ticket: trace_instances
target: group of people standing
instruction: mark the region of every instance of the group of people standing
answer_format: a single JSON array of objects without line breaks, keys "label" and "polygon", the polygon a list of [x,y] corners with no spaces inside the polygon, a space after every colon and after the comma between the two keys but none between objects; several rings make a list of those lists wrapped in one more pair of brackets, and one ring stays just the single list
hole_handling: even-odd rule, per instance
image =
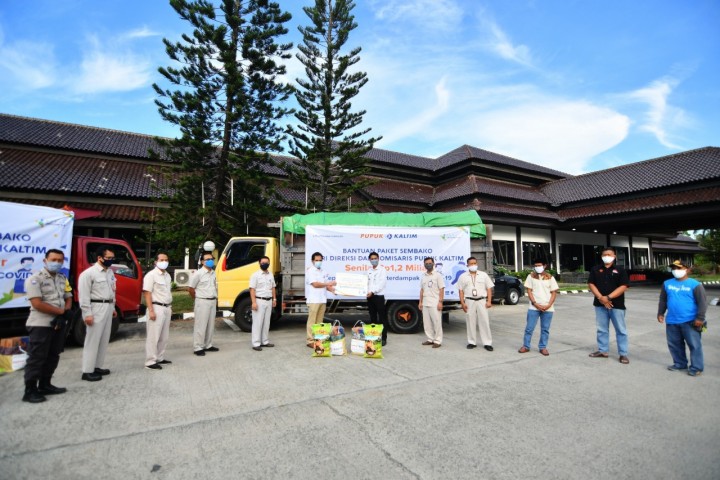
[{"label": "group of people standing", "polygon": [[[51,381],[65,343],[73,296],[69,282],[61,271],[65,257],[61,250],[51,249],[46,252],[43,268],[25,280],[25,287],[30,305],[30,313],[26,324],[29,335],[28,358],[25,370],[25,390],[23,401],[37,403],[45,401],[46,396],[65,393],[67,388],[54,386]],[[692,376],[699,376],[704,370],[701,333],[706,326],[707,299],[701,283],[689,277],[690,268],[679,260],[670,265],[674,277],[664,282],[659,299],[657,321],[666,324],[667,344],[673,360],[668,370],[685,371]],[[115,310],[116,279],[111,267],[116,259],[111,247],[101,247],[96,254],[96,262],[80,274],[78,281],[79,304],[86,331],[82,360],[82,380],[96,382],[112,372],[104,366]],[[592,268],[588,282],[593,296],[597,333],[597,350],[588,355],[593,358],[609,358],[609,324],[614,326],[620,363],[628,364],[628,337],[625,319],[625,292],[629,285],[627,272],[616,264],[616,250],[607,246],[602,253],[602,264]],[[171,278],[167,271],[169,259],[166,253],[158,253],[152,270],[146,274],[143,283],[143,294],[147,310],[146,369],[159,370],[172,362],[165,357],[172,311]],[[466,262],[468,269],[458,278],[458,289],[461,306],[466,315],[468,349],[475,349],[480,341],[486,351],[493,351],[488,311],[492,306],[493,281],[486,273],[479,270],[476,257],[469,257]],[[201,267],[191,275],[189,293],[194,300],[193,352],[197,357],[220,350],[212,344],[218,298],[214,256],[208,252],[201,256]],[[541,326],[538,350],[544,356],[550,355],[547,348],[558,286],[543,260],[539,258],[524,283],[529,300],[525,332],[519,353],[529,353],[534,331],[539,320]],[[250,277],[250,296],[252,303],[251,349],[258,351],[274,346],[268,339],[271,313],[278,303],[274,275],[269,271],[270,259],[264,256],[258,260],[259,270]],[[439,348],[443,342],[442,317],[445,284],[443,276],[436,270],[432,256],[424,259],[425,271],[421,276],[418,307],[422,312],[426,340],[421,344]],[[333,293],[336,285],[322,269],[323,254],[316,252],[311,257],[312,265],[306,272],[306,297],[309,313],[307,321],[307,346],[313,347],[312,324],[323,322],[328,291]],[[370,323],[383,324],[382,345],[388,343],[385,306],[386,272],[377,253],[373,251],[368,257],[369,263],[367,297]],[[688,361],[686,345],[691,353]]]}]

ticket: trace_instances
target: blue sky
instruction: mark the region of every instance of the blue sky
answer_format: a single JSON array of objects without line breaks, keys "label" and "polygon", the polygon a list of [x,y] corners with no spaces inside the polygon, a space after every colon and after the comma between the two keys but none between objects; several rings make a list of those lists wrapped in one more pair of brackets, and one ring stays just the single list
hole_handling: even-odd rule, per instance
[{"label": "blue sky", "polygon": [[[368,73],[369,81],[353,104],[367,111],[365,124],[384,137],[377,147],[435,158],[465,143],[569,173],[577,174],[720,143],[720,3],[716,0],[503,0],[356,0],[355,14],[359,27],[351,34],[349,45],[363,47],[358,68]],[[164,0],[32,0],[22,1],[0,0],[0,112],[162,136],[175,136],[176,130],[158,117],[151,83],[163,81],[156,69],[169,63],[161,41],[163,37],[173,40],[189,30]],[[297,26],[309,23],[301,8],[310,1],[280,0],[282,6],[293,14],[288,40],[298,43]],[[288,64],[288,81],[303,73],[296,60]]]}]

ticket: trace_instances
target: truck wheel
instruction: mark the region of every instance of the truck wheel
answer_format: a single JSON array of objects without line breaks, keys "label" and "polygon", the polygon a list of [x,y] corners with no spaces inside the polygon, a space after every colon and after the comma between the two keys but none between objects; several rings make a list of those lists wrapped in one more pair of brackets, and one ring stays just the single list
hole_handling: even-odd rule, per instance
[{"label": "truck wheel", "polygon": [[86,326],[83,320],[81,312],[77,311],[79,312],[73,317],[73,320],[71,336],[75,344],[82,347],[84,344],[86,333]]},{"label": "truck wheel", "polygon": [[278,327],[279,324],[281,319],[281,313],[279,309],[273,309],[271,313],[270,325],[270,329],[273,330]]},{"label": "truck wheel", "polygon": [[395,333],[401,334],[414,333],[418,331],[422,323],[422,318],[419,310],[416,304],[410,303],[392,303],[388,308],[387,313],[389,328]]},{"label": "truck wheel", "polygon": [[506,294],[506,304],[513,305],[514,305],[518,304],[520,297],[520,291],[515,288],[509,288]]},{"label": "truck wheel", "polygon": [[241,300],[237,305],[235,309],[235,313],[234,322],[242,331],[247,332],[252,332],[252,302],[249,297]]}]

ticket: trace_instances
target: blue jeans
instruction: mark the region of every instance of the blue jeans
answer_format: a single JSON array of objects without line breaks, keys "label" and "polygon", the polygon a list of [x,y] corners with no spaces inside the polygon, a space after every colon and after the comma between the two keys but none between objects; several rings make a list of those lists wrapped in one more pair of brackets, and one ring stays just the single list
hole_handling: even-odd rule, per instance
[{"label": "blue jeans", "polygon": [[628,338],[625,317],[625,309],[608,309],[604,307],[595,307],[597,331],[597,337],[598,351],[605,353],[609,353],[609,325],[611,321],[615,330],[618,349],[619,356],[627,356],[628,350]]},{"label": "blue jeans", "polygon": [[703,354],[701,340],[701,333],[695,330],[693,326],[693,321],[679,324],[666,324],[666,332],[668,347],[673,360],[674,365],[678,368],[688,368],[688,362],[686,354],[685,343],[690,348],[690,371],[703,371],[704,365]]},{"label": "blue jeans", "polygon": [[541,350],[547,347],[549,335],[549,331],[553,315],[553,312],[542,312],[538,310],[528,310],[527,315],[527,320],[523,343],[523,346],[529,349],[532,336],[537,324],[538,319],[540,319],[541,327],[540,339],[538,347]]}]

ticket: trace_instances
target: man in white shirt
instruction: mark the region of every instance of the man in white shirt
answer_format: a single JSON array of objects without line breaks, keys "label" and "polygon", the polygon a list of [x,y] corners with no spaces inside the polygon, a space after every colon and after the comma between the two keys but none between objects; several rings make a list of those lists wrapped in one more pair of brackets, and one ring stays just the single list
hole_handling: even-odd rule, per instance
[{"label": "man in white shirt", "polygon": [[468,343],[466,348],[471,349],[476,348],[478,331],[483,347],[488,351],[493,351],[492,342],[492,337],[489,322],[488,309],[492,307],[492,291],[494,284],[486,272],[478,271],[477,259],[470,256],[467,260],[468,271],[463,273],[458,279],[458,289],[461,305],[466,315],[466,326]]},{"label": "man in white shirt", "polygon": [[277,306],[276,287],[276,283],[272,273],[269,272],[270,262],[269,257],[263,255],[258,262],[260,269],[252,274],[249,282],[250,294],[252,302],[252,325],[251,344],[254,351],[262,351],[262,347],[274,347],[274,344],[269,342],[268,337],[272,311]]},{"label": "man in white shirt", "polygon": [[146,356],[145,367],[149,369],[160,370],[164,364],[171,364],[172,362],[164,358],[166,348],[168,341],[172,310],[171,278],[166,270],[169,265],[169,257],[164,253],[157,253],[155,264],[156,268],[146,274],[143,283],[143,293],[147,310],[148,319],[146,325],[147,336],[146,343]]},{"label": "man in white shirt", "polygon": [[367,300],[370,319],[370,324],[379,324],[383,325],[382,336],[382,345],[385,346],[387,342],[387,330],[384,292],[387,284],[387,276],[386,269],[379,265],[379,255],[375,252],[371,252],[368,258],[371,264],[372,268],[368,273],[368,287]]},{"label": "man in white shirt", "polygon": [[195,271],[190,278],[188,291],[194,302],[194,324],[193,347],[195,356],[204,356],[206,352],[215,352],[220,350],[212,344],[214,333],[218,291],[216,277],[214,269],[215,263],[214,258],[211,252],[205,252],[202,256],[202,267]]},{"label": "man in white shirt", "polygon": [[442,343],[443,334],[442,325],[442,315],[445,283],[442,275],[434,270],[434,260],[431,256],[424,259],[424,265],[427,271],[421,277],[421,286],[419,296],[419,308],[422,312],[424,329],[427,339],[421,344],[426,345],[432,345],[432,348],[439,348]]},{"label": "man in white shirt", "polygon": [[322,265],[323,255],[319,252],[314,252],[311,257],[312,265],[306,269],[305,282],[305,290],[306,302],[308,309],[308,318],[306,326],[307,346],[314,349],[314,341],[312,333],[312,325],[323,322],[327,301],[327,291],[334,292],[335,281],[328,281],[328,275],[321,269]]},{"label": "man in white shirt", "polygon": [[541,330],[538,348],[540,353],[545,356],[549,355],[547,348],[550,327],[554,310],[554,304],[559,288],[555,278],[545,270],[546,266],[540,258],[534,261],[534,270],[526,279],[524,284],[530,301],[527,317],[523,344],[518,353],[526,353],[530,351],[530,346],[533,333],[539,318],[541,325]]}]

